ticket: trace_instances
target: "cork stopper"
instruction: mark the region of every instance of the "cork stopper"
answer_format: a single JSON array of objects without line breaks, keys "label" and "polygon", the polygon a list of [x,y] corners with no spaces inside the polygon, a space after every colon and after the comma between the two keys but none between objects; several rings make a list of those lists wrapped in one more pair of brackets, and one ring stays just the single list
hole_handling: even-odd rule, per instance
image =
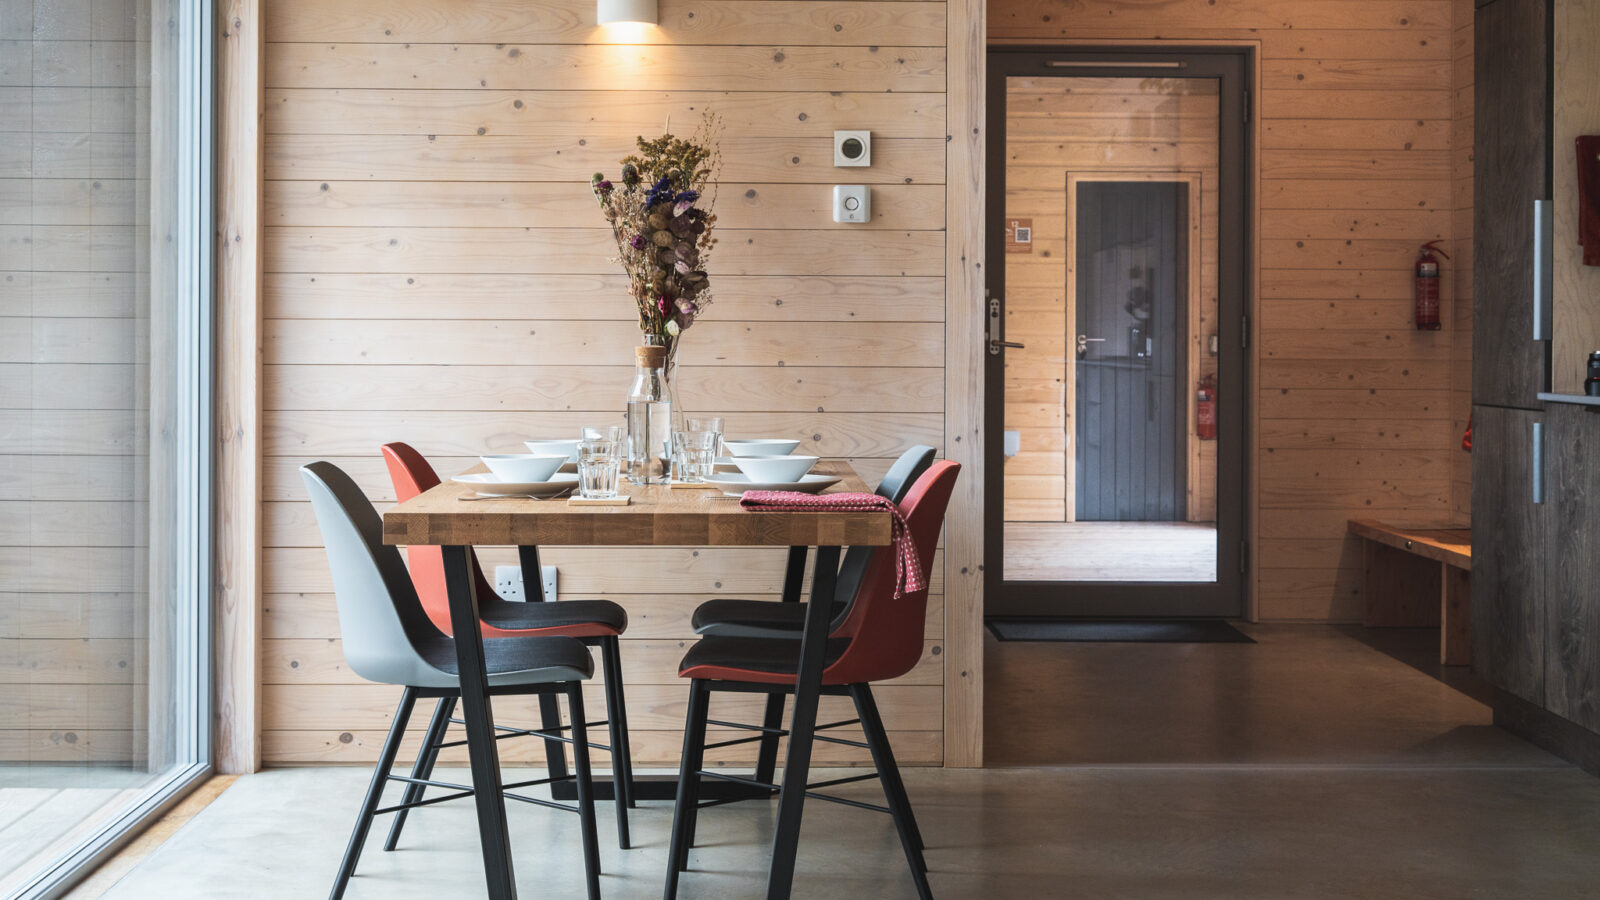
[{"label": "cork stopper", "polygon": [[647,368],[665,368],[667,356],[667,348],[660,346],[638,346],[635,351],[637,367]]}]

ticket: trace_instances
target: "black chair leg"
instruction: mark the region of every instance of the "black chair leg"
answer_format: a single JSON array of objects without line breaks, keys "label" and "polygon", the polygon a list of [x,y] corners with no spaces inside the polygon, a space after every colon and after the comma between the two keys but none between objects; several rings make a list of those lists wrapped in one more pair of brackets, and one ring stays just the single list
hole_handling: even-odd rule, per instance
[{"label": "black chair leg", "polygon": [[[857,699],[858,716],[866,720],[859,712],[863,703],[870,708],[871,716],[886,752],[887,766],[874,764],[879,769],[881,780],[887,790],[893,790],[903,810],[908,829],[919,852],[919,857],[926,846],[917,823],[897,764],[890,749],[887,736],[869,684],[863,684],[852,687],[852,697]],[[925,861],[923,867],[926,871]]]},{"label": "black chair leg", "polygon": [[775,732],[783,727],[783,719],[787,694],[780,692],[773,692],[767,696],[762,726],[766,729],[759,744],[759,752],[753,780],[765,783],[774,783],[775,773],[780,737]]},{"label": "black chair leg", "polygon": [[700,773],[703,762],[709,691],[704,681],[696,679],[691,681],[689,702],[684,734],[684,744],[677,792],[664,893],[664,900],[675,900],[681,871],[687,869],[688,845],[688,831],[693,814],[698,810]]},{"label": "black chair leg", "polygon": [[599,874],[600,866],[593,786],[585,718],[580,684],[572,681],[566,690],[568,695],[577,798],[580,814],[588,894],[590,900],[600,900]]},{"label": "black chair leg", "polygon": [[416,698],[414,690],[407,686],[403,694],[371,780],[369,787],[330,896],[330,900],[341,900],[351,877],[354,872],[376,811],[379,807],[384,789],[387,783],[413,710]]},{"label": "black chair leg", "polygon": [[855,703],[874,763],[880,775],[880,779],[921,900],[931,900],[932,894],[927,878],[927,869],[913,815],[884,728],[869,687],[864,684],[850,686],[850,694]]},{"label": "black chair leg", "polygon": [[[456,703],[455,698],[440,698],[438,702],[411,773],[413,779],[427,780],[430,776],[439,752],[437,745],[443,741]],[[396,847],[410,809],[401,809],[396,813],[384,847],[384,851],[393,851]],[[421,801],[425,792],[425,785],[407,783],[402,802],[409,804]]]},{"label": "black chair leg", "polygon": [[603,639],[600,645],[604,672],[613,776],[613,785],[617,822],[619,847],[625,850],[630,848],[628,809],[633,806],[631,761],[627,730],[619,638],[612,636]]}]

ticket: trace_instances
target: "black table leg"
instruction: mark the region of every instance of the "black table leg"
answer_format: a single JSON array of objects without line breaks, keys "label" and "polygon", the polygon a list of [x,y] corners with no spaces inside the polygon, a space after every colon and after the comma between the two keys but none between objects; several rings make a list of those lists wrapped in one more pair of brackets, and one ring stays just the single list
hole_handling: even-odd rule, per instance
[{"label": "black table leg", "polygon": [[805,619],[784,777],[779,795],[779,808],[767,894],[768,900],[787,900],[791,892],[823,672],[826,661],[826,647],[840,553],[838,546],[817,547],[813,576],[812,592]]},{"label": "black table leg", "polygon": [[[808,550],[803,546],[790,547],[781,599],[783,602],[799,602]],[[770,732],[765,734],[760,744],[754,780],[769,783],[773,781],[779,744],[779,736]],[[786,694],[774,693],[767,696],[763,725],[767,729],[781,729]]]},{"label": "black table leg", "polygon": [[465,725],[488,892],[491,900],[515,900],[516,890],[490,698],[478,605],[469,564],[470,547],[444,546],[442,552],[449,598],[449,608],[459,670],[462,714]]}]

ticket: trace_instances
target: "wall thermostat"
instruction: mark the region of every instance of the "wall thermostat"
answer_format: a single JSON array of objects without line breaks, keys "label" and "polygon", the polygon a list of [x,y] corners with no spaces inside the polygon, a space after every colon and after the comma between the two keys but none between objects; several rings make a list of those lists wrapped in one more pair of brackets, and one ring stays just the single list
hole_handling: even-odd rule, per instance
[{"label": "wall thermostat", "polygon": [[834,131],[835,166],[848,167],[858,166],[863,167],[871,165],[871,131]]},{"label": "wall thermostat", "polygon": [[871,217],[870,202],[870,189],[864,185],[836,185],[833,189],[833,220],[837,223],[868,223]]}]

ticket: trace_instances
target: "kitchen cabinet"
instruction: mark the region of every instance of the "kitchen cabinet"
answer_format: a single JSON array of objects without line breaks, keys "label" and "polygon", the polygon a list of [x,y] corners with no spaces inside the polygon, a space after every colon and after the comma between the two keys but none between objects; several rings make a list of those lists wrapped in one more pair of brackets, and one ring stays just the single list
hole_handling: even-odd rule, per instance
[{"label": "kitchen cabinet", "polygon": [[1541,470],[1535,425],[1542,424],[1543,413],[1475,404],[1472,463],[1472,506],[1473,512],[1471,633],[1473,669],[1489,682],[1536,705],[1544,706],[1546,625],[1546,535],[1545,506],[1536,502],[1534,478]]},{"label": "kitchen cabinet", "polygon": [[1474,273],[1473,372],[1473,403],[1506,407],[1538,408],[1537,393],[1548,390],[1548,342],[1533,340],[1533,201],[1550,197],[1551,170],[1549,77],[1551,58],[1548,32],[1552,13],[1548,0],[1493,0],[1477,7],[1475,21]]},{"label": "kitchen cabinet", "polygon": [[1546,416],[1545,450],[1547,486],[1545,509],[1545,554],[1546,636],[1544,650],[1546,708],[1588,729],[1600,732],[1600,408],[1552,403]]}]

